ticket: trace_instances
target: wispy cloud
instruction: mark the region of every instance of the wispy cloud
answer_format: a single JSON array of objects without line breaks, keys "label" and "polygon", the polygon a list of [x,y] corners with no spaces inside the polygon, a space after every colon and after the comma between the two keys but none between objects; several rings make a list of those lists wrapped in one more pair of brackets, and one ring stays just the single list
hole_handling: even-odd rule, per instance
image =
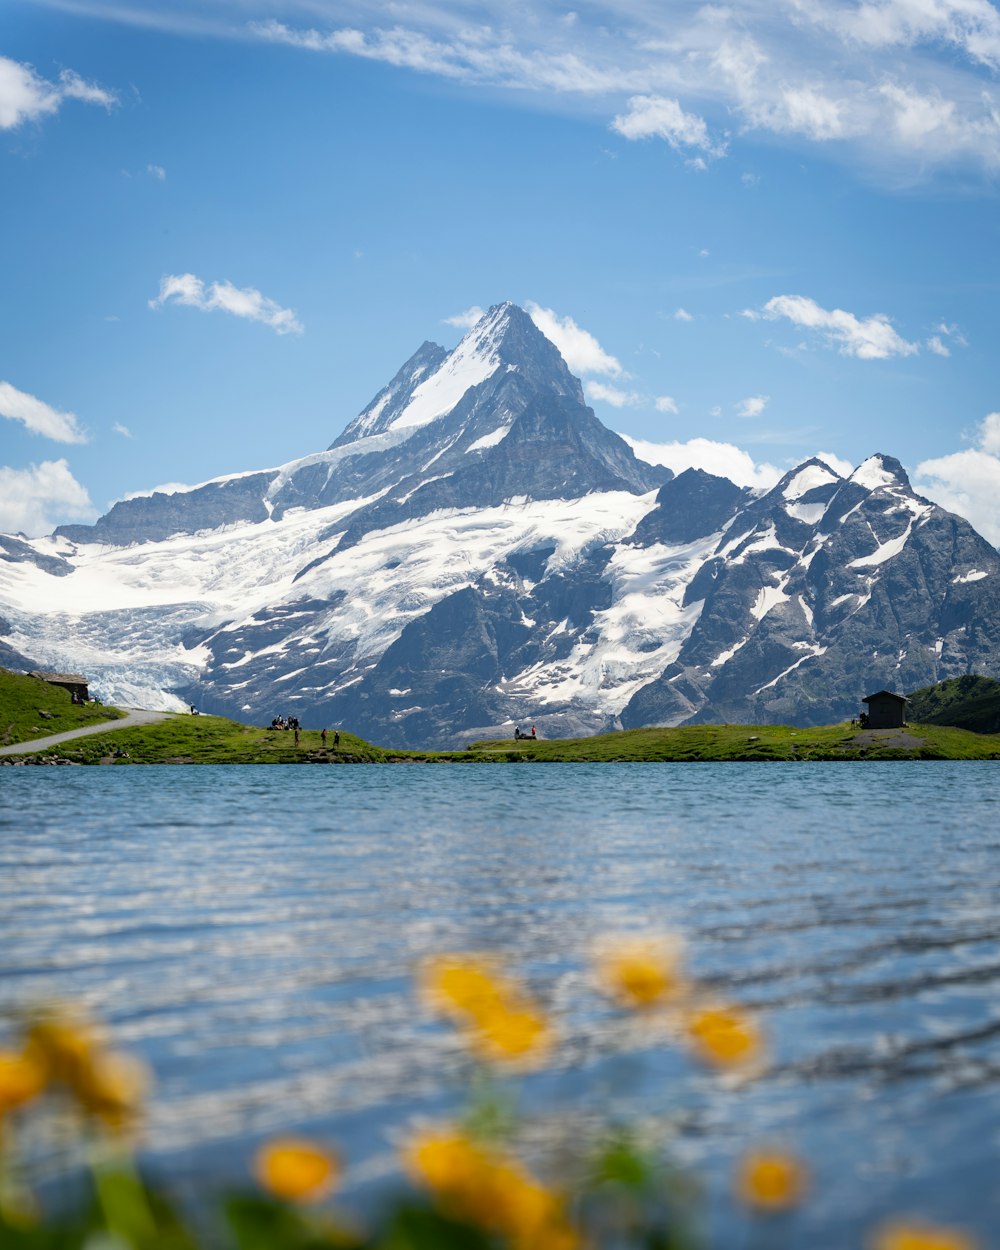
[{"label": "wispy cloud", "polygon": [[297,319],[293,310],[283,307],[254,288],[238,288],[228,281],[214,282],[207,286],[199,277],[189,273],[180,275],[166,275],[161,280],[159,294],[148,302],[150,308],[156,310],[169,302],[197,308],[203,311],[223,311],[238,317],[260,322],[272,328],[280,335],[304,332],[304,327]]},{"label": "wispy cloud", "polygon": [[660,138],[676,150],[692,149],[711,157],[719,157],[725,154],[725,142],[712,139],[705,120],[696,114],[685,112],[678,100],[656,95],[643,95],[630,98],[627,103],[627,111],[612,120],[612,128],[627,139]]},{"label": "wispy cloud", "polygon": [[646,405],[649,401],[637,391],[624,389],[589,378],[585,383],[585,391],[589,399],[607,403],[611,406],[620,409],[626,407],[638,407]]},{"label": "wispy cloud", "polygon": [[680,307],[674,312],[673,316],[675,320],[683,322],[690,322],[694,320],[692,314],[682,307]]},{"label": "wispy cloud", "polygon": [[127,439],[132,439],[133,435],[130,429],[122,423],[116,421],[113,424],[112,428],[114,432]]},{"label": "wispy cloud", "polygon": [[28,393],[20,391],[8,382],[0,381],[0,416],[20,422],[32,433],[63,443],[78,444],[87,442],[87,436],[78,423],[78,419],[74,413],[57,409]]},{"label": "wispy cloud", "polygon": [[770,320],[787,319],[795,325],[816,332],[828,345],[837,346],[842,354],[868,360],[913,355],[919,351],[918,344],[905,340],[898,334],[885,314],[878,313],[862,318],[842,309],[826,310],[810,298],[799,295],[781,295],[772,298],[759,310],[747,309],[742,312],[743,317],[753,320],[764,318]]},{"label": "wispy cloud", "polygon": [[538,329],[557,347],[570,369],[577,374],[594,374],[618,378],[626,375],[618,359],[605,351],[593,335],[579,326],[570,315],[561,317],[551,309],[545,308],[532,301],[527,301],[525,307]]},{"label": "wispy cloud", "polygon": [[146,171],[149,176],[158,181],[166,181],[167,174],[165,168],[160,165],[151,163],[146,165]]},{"label": "wispy cloud", "polygon": [[86,489],[73,476],[65,458],[19,469],[0,466],[0,532],[14,533],[21,532],[33,537],[48,533],[61,521],[92,521],[96,514]]},{"label": "wispy cloud", "polygon": [[770,396],[756,395],[741,400],[736,406],[737,417],[746,418],[754,418],[762,414],[768,404]]},{"label": "wispy cloud", "polygon": [[964,517],[995,546],[1000,546],[1000,518],[996,503],[1000,493],[1000,412],[988,413],[971,436],[972,447],[940,457],[927,459],[917,465],[914,475],[914,483],[918,490],[945,508]]},{"label": "wispy cloud", "polygon": [[443,319],[443,323],[449,325],[463,329],[469,329],[473,326],[483,317],[485,310],[478,306],[472,306],[462,312]]},{"label": "wispy cloud", "polygon": [[665,465],[678,474],[688,468],[696,468],[717,476],[725,477],[738,485],[759,489],[770,488],[781,478],[781,470],[767,462],[756,462],[748,452],[734,445],[698,437],[690,440],[657,443],[641,440],[622,434],[637,456],[648,463]]},{"label": "wispy cloud", "polygon": [[989,0],[746,0],[734,5],[699,4],[650,6],[639,0],[599,0],[569,22],[556,0],[525,0],[516,26],[496,0],[485,0],[476,25],[459,0],[430,0],[420,6],[397,6],[395,26],[360,21],[364,8],[354,8],[355,25],[337,25],[340,6],[289,0],[282,15],[328,13],[328,28],[265,19],[248,27],[255,38],[312,51],[355,56],[467,83],[528,93],[576,97],[593,116],[593,100],[601,101],[614,129],[626,139],[661,138],[699,168],[737,140],[726,135],[758,131],[859,156],[867,169],[887,179],[896,167],[918,178],[937,165],[973,162],[993,171],[1000,169],[1000,118],[994,74],[1000,67],[1000,15]]},{"label": "wispy cloud", "polygon": [[73,71],[64,69],[55,82],[47,80],[38,74],[31,65],[0,56],[0,129],[14,129],[26,122],[33,121],[56,113],[67,99],[100,105],[109,110],[117,101],[116,93],[86,81]]},{"label": "wispy cloud", "polygon": [[655,398],[654,403],[654,407],[658,412],[675,415],[679,413],[679,406],[674,398],[670,396],[664,395]]}]

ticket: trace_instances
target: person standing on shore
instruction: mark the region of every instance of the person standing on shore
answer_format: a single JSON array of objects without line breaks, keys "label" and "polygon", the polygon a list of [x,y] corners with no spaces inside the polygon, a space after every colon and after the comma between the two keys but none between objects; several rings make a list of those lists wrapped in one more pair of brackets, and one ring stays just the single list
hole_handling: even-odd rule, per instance
[{"label": "person standing on shore", "polygon": [[327,729],[324,727],[321,732],[321,742],[323,747],[326,748],[327,738]]},{"label": "person standing on shore", "polygon": [[296,726],[294,730],[294,745],[297,747],[299,744],[299,728]]},{"label": "person standing on shore", "polygon": [[333,744],[335,750],[339,749],[340,740],[340,736],[339,731],[335,731],[334,736]]}]

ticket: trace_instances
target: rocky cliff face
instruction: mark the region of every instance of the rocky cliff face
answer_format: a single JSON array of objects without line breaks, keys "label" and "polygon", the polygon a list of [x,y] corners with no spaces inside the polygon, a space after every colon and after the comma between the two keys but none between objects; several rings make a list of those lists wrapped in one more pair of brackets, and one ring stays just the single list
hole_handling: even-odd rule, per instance
[{"label": "rocky cliff face", "polygon": [[970,669],[1000,675],[1000,557],[967,523],[914,494],[899,462],[877,454],[845,480],[819,459],[805,462],[762,496],[695,469],[676,476],[644,463],[586,407],[578,380],[524,312],[510,304],[494,307],[452,352],[426,342],[328,449],[275,469],[119,503],[93,527],[65,527],[43,540],[0,539],[0,606],[5,654],[86,671],[104,698],[149,705],[188,702],[241,718],[267,722],[275,712],[296,712],[305,724],[345,724],[386,745],[448,745],[531,722],[552,736],[693,720],[819,723],[857,712],[859,697],[880,686],[905,691]]}]

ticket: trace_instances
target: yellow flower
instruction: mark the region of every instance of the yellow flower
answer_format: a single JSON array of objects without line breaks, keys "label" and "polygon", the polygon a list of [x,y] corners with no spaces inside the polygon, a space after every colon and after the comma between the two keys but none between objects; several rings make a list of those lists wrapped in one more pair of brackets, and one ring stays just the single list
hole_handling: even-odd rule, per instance
[{"label": "yellow flower", "polygon": [[429,1007],[440,1014],[462,1020],[496,1008],[508,994],[510,987],[495,961],[486,956],[457,954],[436,957],[425,962],[419,974],[419,980],[422,996]]},{"label": "yellow flower", "polygon": [[119,1131],[129,1127],[139,1114],[142,1102],[150,1083],[150,1075],[145,1065],[131,1055],[109,1051],[100,1051],[91,1055],[89,1061],[79,1074],[74,1091],[81,1106],[108,1128]]},{"label": "yellow flower", "polygon": [[288,1201],[312,1202],[321,1199],[333,1188],[341,1173],[341,1166],[336,1156],[306,1139],[289,1137],[274,1140],[262,1146],[255,1156],[254,1172],[260,1184],[275,1196]]},{"label": "yellow flower", "polygon": [[514,979],[503,973],[496,961],[484,956],[448,955],[428,961],[420,973],[420,987],[425,1001],[435,1010],[450,1017],[461,1026],[471,1047],[482,1059],[492,1062],[517,1062],[540,1057],[551,1044],[551,1030],[548,1021]]},{"label": "yellow flower", "polygon": [[775,1150],[750,1152],[739,1165],[736,1180],[736,1191],[739,1198],[747,1206],[763,1212],[775,1212],[787,1210],[797,1205],[803,1198],[807,1184],[807,1175],[804,1165],[794,1156],[786,1152]]},{"label": "yellow flower", "polygon": [[872,1239],[873,1250],[976,1250],[977,1243],[973,1237],[958,1229],[931,1225],[903,1219],[891,1221],[878,1230]]},{"label": "yellow flower", "polygon": [[688,1032],[697,1054],[706,1062],[719,1067],[731,1067],[749,1064],[760,1057],[764,1045],[759,1028],[750,1016],[736,1007],[718,1006],[696,1010],[688,1019]]},{"label": "yellow flower", "polygon": [[72,1009],[61,1007],[50,1009],[35,1020],[28,1030],[28,1049],[44,1066],[50,1080],[76,1090],[83,1079],[99,1044],[96,1028],[84,1014]]},{"label": "yellow flower", "polygon": [[471,1048],[484,1059],[493,1062],[513,1062],[539,1058],[551,1045],[551,1031],[546,1018],[528,1005],[515,1003],[509,1006],[502,1004],[494,1010],[481,1013],[469,1031]]},{"label": "yellow flower", "polygon": [[596,949],[594,959],[598,980],[604,992],[624,1006],[636,1010],[647,1010],[677,996],[685,987],[681,969],[683,946],[678,938],[666,935],[639,935],[605,939]]},{"label": "yellow flower", "polygon": [[30,1052],[5,1051],[0,1051],[0,1116],[7,1112],[32,1100],[42,1092],[46,1083],[46,1070],[39,1058]]},{"label": "yellow flower", "polygon": [[451,1216],[507,1238],[519,1250],[575,1250],[579,1240],[566,1219],[562,1198],[530,1176],[512,1157],[486,1147],[457,1130],[447,1129],[422,1134],[410,1142],[404,1153],[404,1162],[411,1176],[430,1190],[437,1204]]}]

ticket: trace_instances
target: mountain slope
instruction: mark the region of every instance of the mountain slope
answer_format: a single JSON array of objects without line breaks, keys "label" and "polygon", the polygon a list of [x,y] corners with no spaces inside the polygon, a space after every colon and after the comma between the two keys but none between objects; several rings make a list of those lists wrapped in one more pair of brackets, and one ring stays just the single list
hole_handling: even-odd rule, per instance
[{"label": "mountain slope", "polygon": [[1000,556],[965,522],[914,494],[899,461],[876,454],[845,479],[819,459],[807,460],[762,494],[694,469],[676,476],[644,463],[585,406],[580,383],[524,311],[508,304],[493,307],[452,352],[425,342],[330,447],[272,470],[227,476],[185,491],[117,503],[95,526],[64,527],[45,540],[0,539],[0,610],[3,654],[85,671],[101,696],[125,704],[180,707],[181,701],[235,717],[267,722],[276,712],[297,713],[306,725],[346,723],[389,746],[449,746],[532,722],[546,736],[568,736],[621,727],[719,720],[818,724],[856,713],[860,697],[882,686],[903,691],[974,669],[1000,676]]}]

